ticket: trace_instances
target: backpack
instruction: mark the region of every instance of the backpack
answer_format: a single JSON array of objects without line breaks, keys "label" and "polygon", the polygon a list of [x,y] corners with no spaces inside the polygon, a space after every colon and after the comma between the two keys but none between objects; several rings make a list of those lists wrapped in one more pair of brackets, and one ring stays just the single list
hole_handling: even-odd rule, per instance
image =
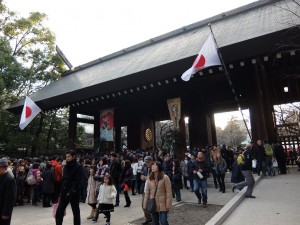
[{"label": "backpack", "polygon": [[27,184],[30,185],[35,185],[36,183],[36,179],[32,172],[32,169],[30,169],[27,175],[26,180]]},{"label": "backpack", "polygon": [[272,145],[266,144],[264,146],[265,152],[267,156],[272,156],[273,154],[273,150],[271,146]]},{"label": "backpack", "polygon": [[52,168],[54,168],[54,173],[55,181],[60,182],[62,179],[62,174],[60,174],[58,170],[60,168],[56,165]]},{"label": "backpack", "polygon": [[239,154],[237,159],[237,163],[240,167],[241,166],[245,164],[245,158],[243,154]]}]

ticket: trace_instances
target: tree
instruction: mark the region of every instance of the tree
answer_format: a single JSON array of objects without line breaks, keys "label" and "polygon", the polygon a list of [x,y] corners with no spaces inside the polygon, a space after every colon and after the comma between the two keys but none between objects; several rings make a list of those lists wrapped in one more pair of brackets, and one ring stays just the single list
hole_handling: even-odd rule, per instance
[{"label": "tree", "polygon": [[243,126],[241,126],[241,121],[236,119],[237,118],[232,117],[230,121],[228,122],[226,127],[225,127],[223,131],[222,129],[218,127],[216,128],[217,136],[218,143],[223,144],[225,144],[229,146],[237,146],[241,144],[242,142],[246,140],[247,136],[247,131],[245,127]]},{"label": "tree", "polygon": [[279,136],[300,136],[300,112],[299,114],[300,106],[300,102],[295,102],[297,103],[291,103],[282,105],[278,105],[274,106],[274,110],[277,128],[277,132]]},{"label": "tree", "polygon": [[[31,148],[33,156],[37,154],[38,150],[45,149],[50,152],[50,149],[63,148],[67,147],[67,136],[68,120],[66,116],[56,112],[50,113],[45,113],[38,116],[23,132],[18,129],[19,115],[16,116],[5,110],[6,107],[27,95],[30,95],[51,82],[60,78],[60,74],[65,70],[63,62],[55,51],[55,36],[48,28],[44,26],[44,21],[48,18],[45,14],[37,12],[33,12],[27,17],[20,17],[6,7],[2,0],[0,0],[0,144],[10,151],[14,151],[18,148],[25,148],[29,151]],[[83,128],[79,125],[78,129],[79,139]],[[80,139],[75,141],[80,147]],[[63,110],[65,114],[69,111]]]},{"label": "tree", "polygon": [[169,149],[172,147],[174,147],[173,144],[175,142],[174,129],[173,123],[171,120],[167,120],[165,121],[160,121],[156,122],[155,126],[156,132],[156,146],[161,149]]}]

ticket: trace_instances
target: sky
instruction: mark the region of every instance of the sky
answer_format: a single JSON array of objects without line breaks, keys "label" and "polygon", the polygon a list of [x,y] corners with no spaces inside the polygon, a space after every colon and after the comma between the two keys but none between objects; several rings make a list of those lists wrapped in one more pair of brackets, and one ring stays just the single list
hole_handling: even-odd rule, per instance
[{"label": "sky", "polygon": [[[48,15],[48,19],[45,25],[55,34],[57,44],[71,63],[75,67],[107,55],[155,37],[227,11],[254,2],[254,0],[150,0],[4,0],[9,9],[17,12],[22,16],[27,17],[30,12],[37,11]],[[221,114],[215,115],[216,125],[222,128],[226,126],[227,122],[233,116],[240,118],[240,113],[236,112],[232,114]]]},{"label": "sky", "polygon": [[44,13],[48,15],[47,25],[56,36],[56,43],[64,53],[73,66],[78,66],[109,54],[123,49],[171,31],[241,6],[255,1],[253,0],[152,0],[5,0],[6,4],[11,10],[16,11],[22,16],[28,16],[30,12],[36,11]]}]

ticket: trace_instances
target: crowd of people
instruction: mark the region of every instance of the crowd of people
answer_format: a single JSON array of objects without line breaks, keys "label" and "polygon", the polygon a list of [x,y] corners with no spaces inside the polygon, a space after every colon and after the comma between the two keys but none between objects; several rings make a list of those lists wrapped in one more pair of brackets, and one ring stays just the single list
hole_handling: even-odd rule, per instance
[{"label": "crowd of people", "polygon": [[[106,225],[110,225],[111,214],[120,204],[120,194],[124,195],[124,207],[130,208],[131,204],[131,195],[142,194],[142,206],[145,218],[143,224],[168,225],[168,212],[171,211],[173,198],[179,203],[182,199],[180,190],[184,188],[193,191],[202,207],[207,207],[208,200],[207,185],[207,178],[212,175],[215,188],[219,189],[220,193],[226,193],[226,187],[224,179],[227,172],[231,172],[232,191],[239,190],[247,186],[246,198],[256,198],[252,194],[255,181],[253,177],[253,173],[263,176],[274,176],[276,168],[280,174],[286,174],[286,152],[280,143],[270,145],[265,141],[258,140],[249,144],[245,148],[239,147],[235,150],[225,146],[210,146],[202,148],[194,148],[187,150],[184,159],[180,160],[161,150],[149,151],[133,151],[111,152],[102,156],[88,155],[80,157],[72,150],[66,152],[64,156],[41,157],[18,159],[0,157],[0,210],[2,214],[0,218],[0,224],[10,224],[10,220],[13,206],[20,206],[27,203],[33,206],[51,207],[51,204],[57,204],[55,215],[56,225],[62,225],[66,207],[70,203],[74,216],[74,225],[81,225],[79,202],[88,204],[91,208],[91,213],[85,218],[97,222],[101,212],[106,216]],[[149,210],[147,204],[152,197],[156,199],[154,211]],[[10,196],[11,204],[7,203],[2,195]],[[1,180],[8,180],[5,184]],[[4,204],[10,206],[4,208]],[[6,195],[9,191],[10,195]]]}]

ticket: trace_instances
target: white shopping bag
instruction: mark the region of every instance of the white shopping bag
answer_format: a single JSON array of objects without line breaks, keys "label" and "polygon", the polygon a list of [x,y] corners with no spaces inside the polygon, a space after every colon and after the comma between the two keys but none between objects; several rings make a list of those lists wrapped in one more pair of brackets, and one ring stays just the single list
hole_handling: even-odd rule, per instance
[{"label": "white shopping bag", "polygon": [[258,161],[254,159],[253,161],[252,159],[252,168],[256,168],[257,162]]}]

